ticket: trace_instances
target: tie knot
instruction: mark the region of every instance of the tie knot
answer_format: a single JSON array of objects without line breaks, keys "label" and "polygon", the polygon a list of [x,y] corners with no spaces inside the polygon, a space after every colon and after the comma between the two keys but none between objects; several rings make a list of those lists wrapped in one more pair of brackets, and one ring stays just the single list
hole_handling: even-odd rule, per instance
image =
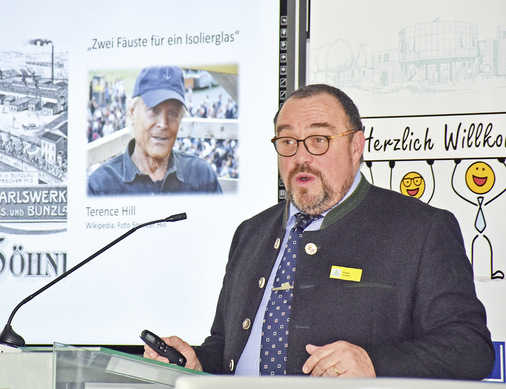
[{"label": "tie knot", "polygon": [[314,221],[322,217],[321,215],[310,215],[302,213],[297,213],[296,215],[296,219],[294,228],[300,227],[303,230],[308,226]]}]

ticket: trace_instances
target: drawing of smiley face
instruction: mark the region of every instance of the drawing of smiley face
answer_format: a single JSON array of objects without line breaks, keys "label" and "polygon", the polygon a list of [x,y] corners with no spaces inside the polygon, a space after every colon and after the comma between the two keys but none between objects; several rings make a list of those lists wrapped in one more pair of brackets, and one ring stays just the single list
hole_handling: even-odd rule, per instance
[{"label": "drawing of smiley face", "polygon": [[473,192],[477,194],[483,194],[489,192],[492,188],[495,182],[495,175],[491,167],[487,164],[483,162],[479,161],[474,163],[467,169],[465,178],[468,188]]},{"label": "drawing of smiley face", "polygon": [[401,181],[400,185],[400,189],[401,193],[407,196],[418,198],[422,196],[425,190],[425,181],[419,173],[415,172],[410,172],[405,175]]}]

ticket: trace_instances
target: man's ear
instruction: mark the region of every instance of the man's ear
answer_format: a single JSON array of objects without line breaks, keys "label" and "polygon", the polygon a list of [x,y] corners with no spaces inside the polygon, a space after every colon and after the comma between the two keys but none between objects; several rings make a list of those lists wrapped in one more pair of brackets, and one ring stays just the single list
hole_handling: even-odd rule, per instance
[{"label": "man's ear", "polygon": [[127,112],[127,117],[132,125],[133,125],[134,121],[134,116],[135,118],[134,111],[135,109],[137,104],[137,100],[135,99],[133,99],[129,102]]},{"label": "man's ear", "polygon": [[364,151],[365,143],[365,136],[363,131],[356,131],[353,135],[352,144],[352,148],[353,156],[356,161],[360,161],[362,157]]}]

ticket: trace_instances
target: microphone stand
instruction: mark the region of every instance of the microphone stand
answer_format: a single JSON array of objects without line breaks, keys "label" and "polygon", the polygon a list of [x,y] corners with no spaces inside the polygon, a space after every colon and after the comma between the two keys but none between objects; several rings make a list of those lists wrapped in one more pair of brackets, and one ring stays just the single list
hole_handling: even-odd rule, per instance
[{"label": "microphone stand", "polygon": [[165,222],[173,222],[186,219],[187,217],[186,213],[179,213],[163,219],[160,219],[147,222],[134,227],[90,256],[62,274],[20,302],[13,310],[3,330],[0,334],[0,344],[16,347],[22,347],[26,345],[24,339],[13,330],[11,323],[15,314],[19,309],[22,306],[58,282],[83,266],[113,246],[138,230],[149,225]]}]

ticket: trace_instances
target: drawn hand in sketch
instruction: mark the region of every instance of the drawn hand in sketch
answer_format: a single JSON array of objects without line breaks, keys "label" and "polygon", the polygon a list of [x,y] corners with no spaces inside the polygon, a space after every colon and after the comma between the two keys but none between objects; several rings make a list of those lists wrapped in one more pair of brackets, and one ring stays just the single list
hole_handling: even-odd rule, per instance
[{"label": "drawn hand in sketch", "polygon": [[[455,160],[455,167],[452,176],[452,188],[459,197],[478,208],[474,226],[478,234],[473,238],[471,248],[471,261],[475,275],[483,270],[485,274],[490,274],[490,279],[504,279],[504,273],[500,270],[494,270],[493,259],[493,250],[492,243],[488,237],[484,232],[487,226],[485,216],[484,207],[502,195],[506,190],[506,188],[492,198],[486,201],[485,195],[491,191],[496,181],[496,177],[493,169],[486,163],[482,161],[478,161],[471,164],[466,171],[465,176],[465,182],[468,189],[473,193],[477,195],[476,201],[467,198],[462,194],[458,192],[455,186],[455,174],[458,166],[462,160]],[[505,160],[502,160],[503,165]]]},{"label": "drawn hand in sketch", "polygon": [[370,181],[374,186],[374,176],[372,170],[372,166],[373,162],[371,161],[365,161],[365,163],[368,169],[368,171],[370,175]]}]

